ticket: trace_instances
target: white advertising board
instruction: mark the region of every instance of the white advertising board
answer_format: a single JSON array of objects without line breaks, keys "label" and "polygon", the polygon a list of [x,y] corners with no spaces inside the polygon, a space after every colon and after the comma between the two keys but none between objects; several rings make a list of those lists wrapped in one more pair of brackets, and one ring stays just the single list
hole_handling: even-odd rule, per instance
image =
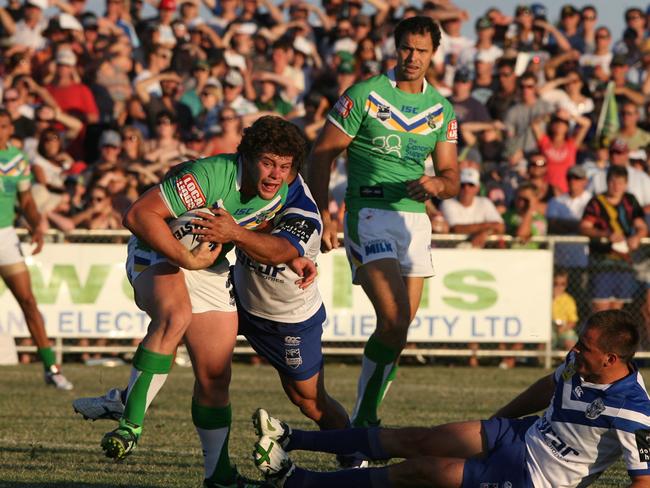
[{"label": "white advertising board", "polygon": [[[410,328],[409,340],[415,342],[543,342],[550,338],[552,256],[550,252],[539,250],[471,250],[435,249],[431,252],[437,276],[426,281],[422,300],[417,316]],[[121,338],[143,337],[149,318],[133,304],[132,291],[124,272],[125,246],[109,244],[48,244],[40,255],[27,258],[34,291],[50,337],[98,337]],[[374,312],[361,287],[351,285],[349,268],[343,250],[338,250],[319,257],[319,286],[328,311],[328,320],[322,338],[327,341],[365,341],[375,328]],[[9,291],[0,283],[0,334],[7,333],[17,337],[29,336],[22,313]]]}]

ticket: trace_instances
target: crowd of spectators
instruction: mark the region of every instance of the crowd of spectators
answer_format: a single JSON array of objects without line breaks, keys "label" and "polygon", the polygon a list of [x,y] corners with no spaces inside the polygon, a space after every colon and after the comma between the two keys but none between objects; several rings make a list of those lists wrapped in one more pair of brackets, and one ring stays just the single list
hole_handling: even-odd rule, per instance
[{"label": "crowd of spectators", "polygon": [[[261,115],[273,113],[293,121],[312,142],[337,98],[353,83],[388,70],[396,63],[392,32],[398,20],[417,14],[430,16],[441,24],[442,40],[428,71],[427,80],[452,101],[460,126],[459,156],[462,188],[457,200],[427,204],[435,232],[468,234],[468,246],[485,247],[491,235],[511,234],[519,246],[534,247],[529,237],[550,234],[584,234],[606,242],[619,268],[632,269],[630,256],[643,229],[633,226],[627,232],[600,228],[595,219],[584,225],[583,214],[592,197],[608,190],[607,169],[616,165],[627,169],[627,188],[645,216],[650,210],[650,181],[648,162],[650,140],[650,9],[629,8],[624,11],[625,29],[613,33],[595,6],[575,7],[567,3],[557,12],[540,3],[519,5],[512,13],[489,7],[474,23],[474,36],[461,34],[470,14],[447,0],[426,0],[420,7],[398,0],[323,0],[319,3],[294,0],[145,0],[106,0],[102,16],[91,12],[84,0],[11,0],[0,11],[1,101],[14,123],[13,145],[23,148],[33,167],[35,200],[53,229],[120,229],[122,213],[139,194],[158,182],[168,169],[183,160],[235,151],[243,129]],[[555,260],[566,269],[569,292],[583,287],[588,255],[581,246],[565,244]],[[340,214],[346,161],[339,159],[332,182],[332,208]],[[632,240],[612,253],[610,245],[620,238]]]}]

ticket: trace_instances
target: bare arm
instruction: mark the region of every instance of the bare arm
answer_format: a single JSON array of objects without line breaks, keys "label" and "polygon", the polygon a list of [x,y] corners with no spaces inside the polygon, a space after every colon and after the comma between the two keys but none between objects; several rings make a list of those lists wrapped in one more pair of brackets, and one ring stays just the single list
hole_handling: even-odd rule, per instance
[{"label": "bare arm", "polygon": [[36,244],[33,254],[39,253],[42,249],[44,242],[44,231],[47,224],[43,219],[36,206],[31,190],[23,191],[18,193],[18,201],[22,213],[29,225],[29,230],[32,237],[32,243]]},{"label": "bare arm", "polygon": [[576,146],[579,150],[591,126],[591,120],[587,117],[583,116],[579,116],[575,118],[575,119],[578,126],[576,131],[575,138],[575,142]]},{"label": "bare arm", "polygon": [[629,484],[630,488],[650,488],[650,476],[634,476],[630,485]]},{"label": "bare arm", "polygon": [[451,226],[451,232],[455,233],[470,234],[486,231],[493,234],[503,234],[505,229],[505,224],[502,222],[481,222],[483,223],[469,224],[457,225]]},{"label": "bare arm", "polygon": [[336,225],[331,218],[328,207],[329,187],[331,167],[333,160],[347,148],[353,139],[329,121],[327,121],[314,144],[307,161],[309,172],[309,186],[322,217],[323,225],[322,250],[325,252],[338,247],[338,241]]},{"label": "bare arm", "polygon": [[281,10],[270,0],[260,0],[260,2],[267,10],[269,14],[276,23],[283,22],[283,16]]},{"label": "bare arm", "polygon": [[166,256],[173,262],[187,269],[201,269],[207,267],[215,261],[220,248],[214,251],[208,251],[208,245],[202,244],[196,254],[190,251],[174,238],[165,220],[173,216],[164,202],[159,187],[154,187],[141,196],[127,211],[123,220],[123,225],[131,231],[134,235],[148,244],[156,251]]},{"label": "bare arm", "polygon": [[0,20],[6,32],[7,36],[12,36],[15,32],[16,28],[15,23],[13,19],[9,14],[5,8],[0,8]]},{"label": "bare arm", "polygon": [[643,105],[645,102],[645,97],[642,93],[630,88],[626,86],[620,87],[615,87],[615,94],[625,96],[629,99],[634,103],[638,105]]},{"label": "bare arm", "polygon": [[548,407],[553,395],[555,387],[555,383],[553,373],[540,379],[496,412],[492,417],[515,418],[525,416],[538,412]]}]

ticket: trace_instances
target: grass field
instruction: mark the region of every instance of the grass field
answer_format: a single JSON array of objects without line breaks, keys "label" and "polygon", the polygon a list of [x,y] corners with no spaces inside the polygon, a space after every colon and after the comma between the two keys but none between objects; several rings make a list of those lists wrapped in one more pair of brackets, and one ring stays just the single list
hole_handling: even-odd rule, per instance
[{"label": "grass field", "polygon": [[[199,443],[190,418],[190,399],[193,380],[191,368],[175,368],[162,391],[150,409],[138,449],[122,463],[113,463],[103,456],[99,444],[102,435],[114,426],[110,421],[85,422],[72,411],[71,402],[75,397],[102,394],[110,387],[124,384],[129,374],[128,366],[113,368],[66,365],[65,374],[76,384],[73,392],[62,392],[43,386],[41,365],[0,367],[0,487],[22,488],[199,487],[202,481],[202,462]],[[545,372],[541,369],[523,368],[505,371],[494,368],[479,368],[403,367],[382,408],[381,415],[385,426],[431,425],[450,421],[485,417]],[[235,364],[231,390],[234,419],[231,437],[231,457],[245,475],[257,476],[249,456],[255,439],[249,417],[258,406],[264,406],[273,414],[300,428],[315,428],[285,398],[271,367]],[[359,365],[332,363],[326,367],[328,389],[349,411],[353,404]],[[301,465],[314,469],[327,470],[335,468],[333,457],[328,455],[317,456],[311,453],[295,453],[292,457]],[[630,481],[620,461],[594,485],[601,488],[624,486]]]}]

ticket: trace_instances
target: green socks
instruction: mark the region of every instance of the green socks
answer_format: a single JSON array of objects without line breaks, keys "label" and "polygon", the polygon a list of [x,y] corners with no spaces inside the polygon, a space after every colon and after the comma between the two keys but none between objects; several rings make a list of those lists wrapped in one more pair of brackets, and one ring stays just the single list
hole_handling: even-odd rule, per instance
[{"label": "green socks", "polygon": [[211,407],[200,405],[193,398],[192,403],[192,419],[200,439],[204,456],[204,467],[205,479],[216,482],[225,484],[233,482],[236,478],[237,472],[230,462],[228,447],[229,436],[232,417],[231,406],[219,407]]},{"label": "green socks", "polygon": [[46,347],[44,348],[38,348],[37,351],[38,355],[40,358],[46,371],[49,371],[51,367],[56,364],[55,354],[51,347]]},{"label": "green socks", "polygon": [[145,412],[163,385],[171,368],[173,360],[173,354],[161,354],[150,351],[140,345],[135,354],[128,388],[124,413],[120,422],[121,427],[128,426],[137,436],[141,433]]},{"label": "green socks", "polygon": [[352,425],[356,427],[365,427],[378,424],[377,410],[396,374],[397,369],[396,362],[400,352],[378,341],[373,334],[369,339],[365,347],[362,363],[362,369],[358,383],[357,400],[352,416]]}]

